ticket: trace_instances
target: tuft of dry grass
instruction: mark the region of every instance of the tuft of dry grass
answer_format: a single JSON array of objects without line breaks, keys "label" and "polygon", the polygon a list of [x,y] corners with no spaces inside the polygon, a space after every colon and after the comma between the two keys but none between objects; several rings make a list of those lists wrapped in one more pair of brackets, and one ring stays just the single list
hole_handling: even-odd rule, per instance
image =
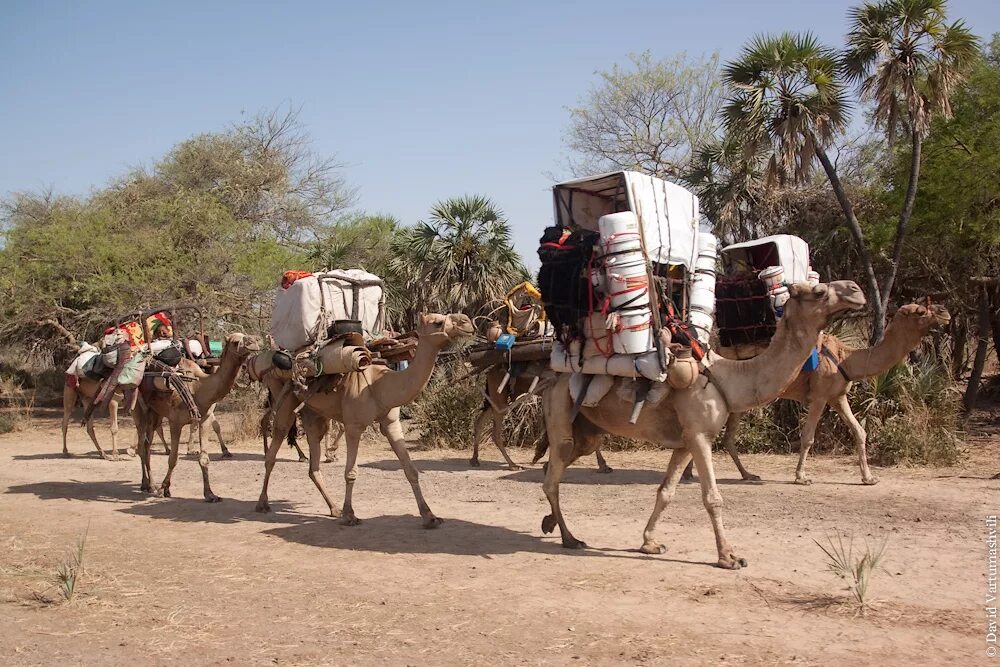
[{"label": "tuft of dry grass", "polygon": [[75,597],[77,586],[84,572],[84,558],[87,535],[89,531],[89,524],[77,542],[76,549],[67,556],[59,565],[56,571],[55,580],[56,585],[64,600],[68,603],[72,603]]}]

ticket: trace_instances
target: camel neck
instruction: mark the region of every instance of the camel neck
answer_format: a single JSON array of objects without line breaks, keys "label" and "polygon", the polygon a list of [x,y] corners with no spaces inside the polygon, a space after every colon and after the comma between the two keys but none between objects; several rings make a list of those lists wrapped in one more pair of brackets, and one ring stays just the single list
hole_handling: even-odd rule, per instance
[{"label": "camel neck", "polygon": [[886,372],[901,361],[919,345],[924,333],[915,327],[907,326],[894,320],[887,329],[881,341],[873,347],[850,351],[840,365],[852,380],[875,376]]},{"label": "camel neck", "polygon": [[781,393],[797,376],[812,350],[817,344],[821,326],[800,319],[792,313],[787,313],[779,322],[775,334],[766,350],[752,359],[743,361],[717,359],[710,368],[712,377],[726,397],[730,412],[739,412],[766,405],[777,399]]},{"label": "camel neck", "polygon": [[390,381],[385,383],[385,390],[382,394],[382,401],[386,407],[398,407],[412,402],[421,392],[431,377],[441,346],[432,339],[420,336],[414,358],[404,370],[391,372],[383,376]]},{"label": "camel neck", "polygon": [[214,373],[200,380],[192,392],[199,407],[203,414],[209,407],[223,398],[231,391],[240,369],[240,361],[230,345],[227,345],[220,360],[219,369]]}]

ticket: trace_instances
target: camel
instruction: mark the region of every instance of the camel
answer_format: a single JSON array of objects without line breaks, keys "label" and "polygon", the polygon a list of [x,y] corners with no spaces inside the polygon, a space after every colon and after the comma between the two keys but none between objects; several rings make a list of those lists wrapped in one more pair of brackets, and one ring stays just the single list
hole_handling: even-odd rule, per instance
[{"label": "camel", "polygon": [[[370,424],[377,423],[400,462],[413,491],[424,528],[435,528],[443,522],[431,512],[420,489],[418,472],[410,460],[399,416],[399,407],[414,400],[429,381],[439,352],[453,340],[470,336],[475,332],[471,320],[464,314],[431,314],[420,316],[417,328],[418,344],[414,358],[405,370],[393,371],[383,365],[372,365],[362,371],[316,379],[303,396],[290,396],[292,385],[269,373],[262,380],[277,398],[271,440],[266,456],[264,481],[256,510],[260,512],[269,512],[268,484],[278,451],[295,417],[295,410],[301,400],[306,403],[300,414],[309,447],[309,475],[326,503],[332,517],[340,516],[341,524],[352,526],[361,523],[352,506],[352,494],[357,475],[357,459],[361,435]],[[330,424],[331,419],[344,426],[347,446],[345,469],[345,493],[342,511],[337,512],[326,491],[320,469],[319,446]]]},{"label": "camel", "polygon": [[636,387],[636,381],[622,378],[596,407],[583,407],[574,421],[574,408],[569,389],[571,374],[560,374],[556,382],[543,393],[545,421],[550,443],[549,463],[543,487],[552,509],[542,522],[542,531],[549,534],[558,524],[564,548],[583,548],[587,545],[573,536],[567,526],[559,505],[559,484],[566,467],[579,457],[597,450],[602,432],[653,442],[673,451],[643,535],[642,553],[663,554],[666,549],[653,539],[658,518],[673,497],[682,471],[689,459],[693,458],[700,478],[703,503],[711,519],[715,535],[719,568],[738,569],[748,564],[738,556],[726,539],[721,513],[723,501],[716,484],[710,446],[730,415],[772,402],[794,380],[831,316],[845,310],[860,310],[866,303],[861,289],[853,281],[838,281],[826,284],[795,283],[789,289],[790,297],[771,344],[762,354],[748,361],[732,361],[711,353],[707,372],[700,374],[688,389],[672,389],[654,405],[647,405],[633,425],[629,420],[634,407],[626,389]]},{"label": "camel", "polygon": [[[61,426],[63,446],[63,456],[71,456],[67,444],[67,437],[68,429],[77,400],[81,401],[85,414],[100,390],[102,382],[85,377],[72,376],[65,379],[63,394],[63,417]],[[111,423],[111,460],[118,460],[119,456],[117,446],[119,397],[123,395],[119,389],[107,404]],[[85,421],[86,431],[102,459],[109,459],[96,437],[93,421],[95,415],[91,414]],[[130,447],[130,454],[134,455]]]},{"label": "camel", "polygon": [[[828,351],[820,354],[820,365],[815,371],[808,373],[803,372],[781,393],[780,398],[793,400],[808,407],[807,415],[801,427],[799,457],[795,480],[797,484],[809,485],[812,481],[805,476],[805,461],[814,440],[816,429],[827,406],[832,406],[851,431],[856,446],[862,481],[866,485],[875,485],[879,480],[871,473],[867,459],[866,442],[867,434],[852,412],[847,396],[854,382],[864,378],[873,377],[885,372],[906,358],[932,330],[946,326],[951,320],[946,308],[936,304],[930,305],[908,304],[899,308],[886,330],[883,339],[873,347],[855,350],[848,349],[833,335],[823,334],[820,347]],[[727,422],[723,443],[744,480],[757,481],[759,477],[748,472],[740,461],[735,444],[741,413],[732,413]],[[690,463],[681,479],[691,479]]]},{"label": "camel", "polygon": [[[151,389],[144,383],[141,393],[142,401],[136,412],[136,426],[139,437],[139,450],[142,473],[141,491],[151,492],[150,447],[157,418],[165,418],[170,426],[171,442],[167,473],[156,492],[157,496],[170,497],[171,477],[178,458],[180,437],[183,426],[193,423],[191,414],[177,392],[162,392]],[[250,355],[261,350],[260,342],[253,337],[238,333],[227,336],[218,370],[212,374],[205,374],[195,363],[185,359],[180,360],[181,368],[195,378],[188,386],[204,422],[214,405],[230,392],[243,364]],[[206,502],[220,502],[220,498],[211,491],[208,472],[209,459],[202,441],[199,459],[203,480],[203,492]]]},{"label": "camel", "polygon": [[[524,467],[514,463],[507,451],[503,425],[504,416],[514,402],[522,396],[529,393],[538,393],[546,384],[554,379],[554,374],[549,367],[548,359],[541,361],[525,362],[524,368],[517,376],[510,378],[508,388],[501,392],[498,388],[503,381],[506,370],[503,366],[493,366],[486,372],[486,396],[480,411],[474,420],[473,453],[469,463],[475,467],[479,466],[479,449],[487,424],[490,423],[492,439],[505,459],[510,470],[522,470]],[[599,448],[596,453],[599,473],[610,473],[614,470],[608,466]],[[532,392],[532,385],[538,377],[538,384]]]}]

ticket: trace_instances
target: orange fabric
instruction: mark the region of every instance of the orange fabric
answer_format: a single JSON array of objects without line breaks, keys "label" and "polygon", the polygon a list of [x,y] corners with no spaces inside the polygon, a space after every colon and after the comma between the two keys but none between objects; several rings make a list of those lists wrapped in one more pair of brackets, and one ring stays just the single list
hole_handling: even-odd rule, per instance
[{"label": "orange fabric", "polygon": [[299,279],[314,275],[309,271],[291,270],[285,272],[282,277],[281,284],[282,289],[287,289],[295,282]]},{"label": "orange fabric", "polygon": [[[125,335],[131,348],[134,349],[144,344],[144,337],[142,328],[137,321],[131,321],[122,324],[118,327]],[[115,331],[116,327],[112,326],[103,331],[105,335],[111,334]]]}]

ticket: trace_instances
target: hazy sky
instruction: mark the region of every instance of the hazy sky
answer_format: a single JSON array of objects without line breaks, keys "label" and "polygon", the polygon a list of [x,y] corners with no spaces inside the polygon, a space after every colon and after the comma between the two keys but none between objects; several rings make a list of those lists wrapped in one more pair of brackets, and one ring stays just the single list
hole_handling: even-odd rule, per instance
[{"label": "hazy sky", "polygon": [[[595,73],[648,48],[657,58],[682,51],[699,55],[717,50],[728,59],[755,33],[810,30],[832,45],[841,44],[849,2],[770,1],[740,2],[361,2],[0,2],[0,198],[14,191],[51,187],[60,193],[85,194],[137,164],[149,164],[178,142],[199,133],[219,130],[247,115],[288,103],[299,108],[319,154],[337,156],[344,164],[347,181],[359,190],[359,209],[393,214],[408,224],[421,219],[435,200],[480,192],[494,198],[512,221],[518,250],[531,261],[542,229],[551,220],[550,175],[568,176],[562,167],[567,111],[595,82]],[[1000,30],[1000,0],[950,0],[950,17],[961,17],[982,37]]]}]

